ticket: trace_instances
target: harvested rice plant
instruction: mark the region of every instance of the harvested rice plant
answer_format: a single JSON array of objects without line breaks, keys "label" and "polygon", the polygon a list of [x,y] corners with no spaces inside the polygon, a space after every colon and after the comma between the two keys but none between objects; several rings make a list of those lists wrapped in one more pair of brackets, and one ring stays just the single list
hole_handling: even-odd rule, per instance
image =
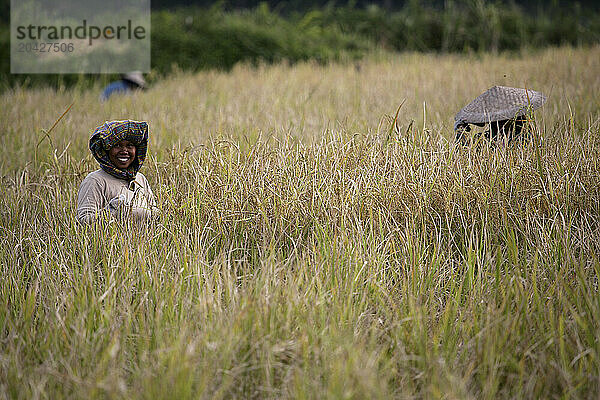
[{"label": "harvested rice plant", "polygon": [[[600,237],[600,47],[576,48],[563,47],[510,55],[435,55],[374,53],[360,61],[325,65],[313,64],[238,65],[229,72],[178,73],[153,84],[149,90],[98,102],[101,87],[61,89],[10,88],[0,96],[0,244],[0,398],[253,399],[307,398],[398,399],[597,398],[600,394],[600,297],[598,293]],[[150,130],[149,154],[142,169],[157,198],[161,216],[147,227],[118,221],[85,227],[75,221],[78,188],[85,175],[98,168],[87,147],[91,131],[104,121],[119,119],[147,120]],[[494,85],[533,89],[547,96],[546,104],[530,116],[535,127],[530,141],[502,146],[482,141],[469,147],[454,144],[454,114],[481,93]]]}]

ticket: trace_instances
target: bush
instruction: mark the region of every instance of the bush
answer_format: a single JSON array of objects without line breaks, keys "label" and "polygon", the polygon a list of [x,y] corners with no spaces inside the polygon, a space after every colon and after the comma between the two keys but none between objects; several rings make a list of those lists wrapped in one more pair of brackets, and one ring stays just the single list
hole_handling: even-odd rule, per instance
[{"label": "bush", "polygon": [[342,33],[333,26],[326,27],[289,21],[270,11],[265,5],[253,10],[227,13],[219,9],[183,9],[172,12],[154,12],[152,20],[152,66],[161,72],[169,72],[175,63],[178,68],[194,70],[212,68],[220,68],[229,69],[239,62],[274,62],[285,60],[292,62],[313,59],[323,62],[338,60],[346,55],[358,57],[368,50],[370,42],[356,34],[351,35]]},{"label": "bush", "polygon": [[[400,10],[392,12],[374,5],[365,8],[347,7],[327,7],[284,16],[271,11],[265,3],[253,9],[225,11],[221,3],[210,8],[182,8],[170,11],[153,11],[152,16],[152,69],[162,75],[176,69],[192,70],[215,69],[229,69],[239,62],[270,63],[285,60],[292,63],[307,60],[315,60],[321,63],[359,58],[375,47],[393,51],[439,51],[444,52],[483,51],[501,51],[561,45],[588,45],[600,42],[600,15],[577,6],[561,8],[555,5],[535,13],[525,11],[513,3],[489,2],[482,0],[447,0],[443,8],[428,6],[417,0],[410,0]],[[54,86],[87,85],[98,80],[96,76],[64,75],[10,75],[9,38],[8,26],[0,21],[0,88],[12,85],[46,83]],[[116,76],[104,75],[100,79],[105,82]]]}]

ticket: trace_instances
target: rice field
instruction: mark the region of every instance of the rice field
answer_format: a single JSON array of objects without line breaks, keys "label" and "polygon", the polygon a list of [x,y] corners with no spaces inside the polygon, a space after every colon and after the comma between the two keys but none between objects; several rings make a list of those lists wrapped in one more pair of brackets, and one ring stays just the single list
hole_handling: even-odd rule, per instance
[{"label": "rice field", "polygon": [[[230,72],[180,73],[155,82],[148,91],[99,103],[100,89],[15,89],[0,94],[0,177],[0,399],[218,399],[241,398],[264,399],[390,399],[598,398],[600,394],[600,261],[600,47],[551,49],[520,54],[444,55],[378,53],[358,63],[237,66]],[[116,222],[95,226],[79,226],[74,217],[78,187],[85,175],[98,168],[86,147],[91,131],[105,120],[142,119],[150,124],[149,156],[141,170],[148,178],[162,211],[159,219],[146,227]],[[535,112],[533,141],[513,146],[456,146],[453,142],[453,115],[478,94],[495,85],[526,87],[548,95],[547,105]],[[52,130],[48,130],[70,105],[74,104]]]}]

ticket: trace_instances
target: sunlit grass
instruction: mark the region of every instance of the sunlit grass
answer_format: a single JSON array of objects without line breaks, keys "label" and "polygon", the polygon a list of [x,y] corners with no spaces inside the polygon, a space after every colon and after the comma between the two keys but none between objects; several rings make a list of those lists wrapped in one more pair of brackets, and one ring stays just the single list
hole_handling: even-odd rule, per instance
[{"label": "sunlit grass", "polygon": [[[98,91],[15,90],[0,97],[2,199],[0,203],[0,396],[12,398],[589,398],[599,396],[600,304],[598,293],[600,191],[599,138],[600,49],[554,49],[520,57],[496,56],[469,57],[413,55],[380,55],[359,65],[239,67],[229,74],[213,72],[172,77],[143,93],[98,104]],[[74,222],[77,188],[86,173],[96,168],[86,148],[90,131],[105,120],[124,118],[148,120],[151,130],[150,157],[143,169],[157,195],[162,215],[148,230],[119,224],[84,228]],[[471,99],[495,84],[532,88],[550,96],[547,104],[535,114],[537,128],[532,143],[513,147],[455,147],[452,142],[453,115]],[[74,106],[47,138],[44,133],[73,100]],[[395,125],[392,118],[404,100]]]}]

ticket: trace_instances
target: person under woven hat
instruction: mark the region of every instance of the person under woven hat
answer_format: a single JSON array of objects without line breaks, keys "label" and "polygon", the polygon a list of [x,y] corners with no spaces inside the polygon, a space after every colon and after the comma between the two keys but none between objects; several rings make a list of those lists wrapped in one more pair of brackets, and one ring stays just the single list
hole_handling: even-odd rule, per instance
[{"label": "person under woven hat", "polygon": [[493,141],[504,138],[509,142],[516,138],[523,138],[527,132],[528,122],[527,115],[544,104],[546,100],[546,96],[539,92],[518,88],[499,86],[494,86],[473,100],[456,114],[454,127],[457,141],[463,143],[467,141],[467,132],[471,131],[470,124],[482,127],[487,124],[488,128],[484,133],[485,137]]},{"label": "person under woven hat", "polygon": [[156,202],[146,177],[139,171],[146,157],[148,138],[148,124],[144,122],[126,120],[107,122],[95,129],[89,141],[89,149],[101,168],[88,174],[82,182],[79,189],[76,216],[77,220],[82,223],[92,223],[100,218],[115,217],[126,217],[130,216],[137,220],[145,220],[157,214]]},{"label": "person under woven hat", "polygon": [[135,90],[146,90],[147,84],[141,72],[137,71],[133,71],[122,75],[120,80],[112,82],[105,87],[99,99],[103,102],[108,100],[112,95],[117,94],[123,94],[128,93]]}]

